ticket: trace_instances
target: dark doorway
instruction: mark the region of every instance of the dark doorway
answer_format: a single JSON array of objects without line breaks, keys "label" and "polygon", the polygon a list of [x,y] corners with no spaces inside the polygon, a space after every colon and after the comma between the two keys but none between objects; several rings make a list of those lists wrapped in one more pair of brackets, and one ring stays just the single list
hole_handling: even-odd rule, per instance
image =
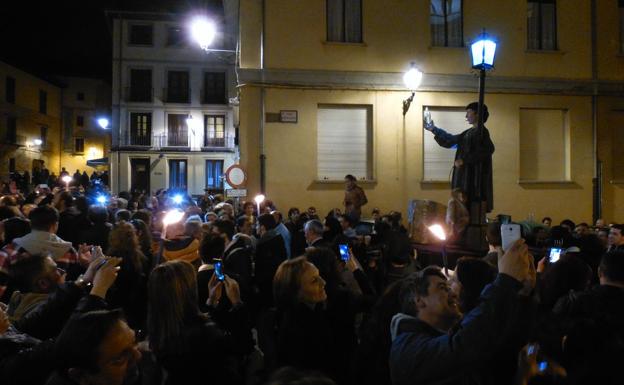
[{"label": "dark doorway", "polygon": [[145,158],[141,158],[139,159],[131,159],[131,191],[140,190],[150,193],[150,160]]}]

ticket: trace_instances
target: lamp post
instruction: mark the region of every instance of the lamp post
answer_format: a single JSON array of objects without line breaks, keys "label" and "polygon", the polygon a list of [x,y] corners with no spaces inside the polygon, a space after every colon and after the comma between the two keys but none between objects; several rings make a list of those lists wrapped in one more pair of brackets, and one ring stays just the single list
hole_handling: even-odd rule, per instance
[{"label": "lamp post", "polygon": [[478,119],[478,128],[481,136],[483,129],[483,108],[485,88],[485,83],[486,71],[493,68],[497,44],[486,34],[484,29],[482,33],[476,41],[471,44],[472,69],[479,69],[479,96]]},{"label": "lamp post", "polygon": [[415,95],[415,92],[419,87],[422,81],[423,73],[417,69],[413,61],[410,66],[412,67],[404,74],[403,79],[405,85],[411,92],[411,96],[403,101],[403,115],[404,117],[409,109]]},{"label": "lamp post", "polygon": [[448,261],[446,251],[446,243],[447,237],[444,229],[440,224],[435,224],[428,227],[429,231],[437,238],[442,241],[442,249],[441,249],[444,271],[445,275],[448,276]]},{"label": "lamp post", "polygon": [[108,129],[109,127],[109,121],[107,118],[103,117],[99,118],[97,120],[98,125],[103,129]]},{"label": "lamp post", "polygon": [[[484,128],[484,113],[483,113],[485,86],[486,71],[491,70],[494,66],[494,62],[497,44],[494,40],[487,35],[484,29],[478,39],[471,44],[471,50],[472,68],[479,71],[479,96],[477,116],[477,126],[479,142],[481,144]],[[483,174],[480,168],[475,173],[475,196],[471,198],[470,207],[471,224],[467,239],[472,248],[479,249],[483,249],[487,247],[485,240],[485,232],[483,227],[485,223],[486,210],[483,204],[484,199],[483,192]]]}]

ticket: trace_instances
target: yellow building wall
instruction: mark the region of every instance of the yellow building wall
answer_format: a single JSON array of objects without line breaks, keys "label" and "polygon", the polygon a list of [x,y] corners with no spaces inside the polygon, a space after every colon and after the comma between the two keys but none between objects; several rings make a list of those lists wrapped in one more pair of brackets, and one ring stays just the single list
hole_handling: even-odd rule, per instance
[{"label": "yellow building wall", "polygon": [[[61,93],[60,88],[54,85],[0,61],[0,89],[5,90],[7,75],[16,79],[15,104],[6,103],[3,92],[2,99],[0,103],[0,110],[4,116],[2,124],[2,135],[6,134],[6,116],[13,116],[17,118],[17,136],[24,139],[22,147],[2,146],[0,153],[0,175],[8,175],[10,158],[16,158],[16,171],[32,171],[32,160],[44,160],[46,168],[58,174],[60,161]],[[39,114],[39,90],[47,91],[47,114]],[[41,138],[41,126],[47,126],[47,146],[43,147],[34,145],[33,140]]]},{"label": "yellow building wall", "polygon": [[[268,0],[266,4],[266,41],[264,49],[266,68],[387,72],[404,72],[413,60],[424,73],[464,74],[469,72],[470,57],[468,48],[431,47],[429,27],[429,1],[375,0],[363,2],[363,44],[350,44],[326,42],[326,0],[295,1],[289,0]],[[477,7],[465,2],[463,11],[464,39],[467,47],[484,29],[499,41],[495,76],[518,76],[560,78],[590,78],[591,74],[589,0],[570,0],[557,2],[558,52],[526,52],[527,3],[522,1],[481,0]],[[241,39],[242,43],[241,68],[258,68],[259,62],[262,12],[257,2],[243,0],[241,4]]]},{"label": "yellow building wall", "polygon": [[603,189],[603,216],[607,223],[612,222],[624,223],[624,159],[622,156],[622,145],[624,145],[624,98],[610,97],[602,97],[598,99],[597,107],[598,113],[597,128],[598,134],[597,138],[598,158],[602,163],[603,181],[601,186]]},{"label": "yellow building wall", "polygon": [[608,0],[606,1],[597,1],[597,37],[598,59],[598,78],[608,80],[624,80],[624,53],[620,48],[620,23],[618,5],[618,0]]},{"label": "yellow building wall", "polygon": [[[475,100],[476,95],[463,93],[418,93],[404,122],[401,110],[402,100],[408,95],[403,92],[282,89],[266,89],[266,113],[275,113],[281,110],[298,110],[298,124],[265,123],[265,151],[267,158],[266,193],[283,211],[292,206],[303,208],[313,204],[322,214],[341,205],[345,189],[342,183],[316,183],[317,104],[362,104],[373,105],[373,162],[375,183],[362,183],[369,199],[363,214],[368,215],[374,206],[384,211],[397,210],[405,213],[409,199],[428,199],[446,204],[450,191],[447,184],[422,184],[423,164],[423,134],[431,135],[423,131],[420,112],[424,105],[462,107]],[[577,221],[590,221],[592,213],[592,143],[591,106],[589,97],[509,95],[487,95],[486,99],[491,115],[487,125],[496,148],[493,158],[494,168],[494,215],[498,213],[510,214],[517,220],[524,219],[532,212],[536,218],[547,215],[558,221],[567,218]],[[571,183],[519,184],[519,122],[520,108],[568,109],[571,135]],[[260,100],[260,89],[253,87],[243,87],[241,97],[241,163],[248,169],[250,196],[259,191],[258,135]]]}]

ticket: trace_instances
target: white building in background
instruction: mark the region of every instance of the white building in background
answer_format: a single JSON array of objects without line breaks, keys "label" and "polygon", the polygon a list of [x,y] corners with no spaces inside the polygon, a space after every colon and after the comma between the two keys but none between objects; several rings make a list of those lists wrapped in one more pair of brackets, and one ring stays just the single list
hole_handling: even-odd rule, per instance
[{"label": "white building in background", "polygon": [[[189,15],[108,11],[111,22],[113,43],[112,149],[110,155],[110,184],[113,192],[138,189],[153,192],[161,188],[186,190],[191,194],[202,194],[206,188],[216,192],[224,190],[223,172],[237,160],[236,132],[238,116],[235,64],[235,54],[230,52],[205,52],[189,37]],[[236,47],[238,15],[230,15],[222,9],[214,15],[220,29],[212,48],[233,51]]]}]

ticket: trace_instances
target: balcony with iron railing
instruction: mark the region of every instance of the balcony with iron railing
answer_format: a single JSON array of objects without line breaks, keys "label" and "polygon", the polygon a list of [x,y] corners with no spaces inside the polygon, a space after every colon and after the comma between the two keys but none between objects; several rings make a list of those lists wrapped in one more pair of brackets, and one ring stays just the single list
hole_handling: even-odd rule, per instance
[{"label": "balcony with iron railing", "polygon": [[216,151],[229,150],[234,149],[235,145],[234,144],[234,136],[227,134],[220,137],[216,136],[209,135],[204,137],[203,140],[202,151]]},{"label": "balcony with iron railing", "polygon": [[217,135],[199,136],[193,136],[183,132],[178,134],[174,133],[167,133],[156,135],[140,135],[135,132],[127,132],[119,138],[119,143],[117,147],[121,149],[137,151],[194,151],[213,152],[224,151],[229,152],[233,151],[235,147],[234,135],[227,133],[222,136]]},{"label": "balcony with iron railing", "polygon": [[224,90],[221,92],[217,92],[213,89],[209,89],[201,88],[201,104],[216,104],[223,105],[228,104],[227,98]]},{"label": "balcony with iron railing", "polygon": [[153,88],[141,87],[126,87],[124,91],[124,100],[127,102],[135,102],[152,103],[153,101],[154,92]]},{"label": "balcony with iron railing", "polygon": [[163,88],[163,101],[166,103],[182,103],[186,104],[190,103],[191,89],[189,88],[183,89],[185,88]]}]

